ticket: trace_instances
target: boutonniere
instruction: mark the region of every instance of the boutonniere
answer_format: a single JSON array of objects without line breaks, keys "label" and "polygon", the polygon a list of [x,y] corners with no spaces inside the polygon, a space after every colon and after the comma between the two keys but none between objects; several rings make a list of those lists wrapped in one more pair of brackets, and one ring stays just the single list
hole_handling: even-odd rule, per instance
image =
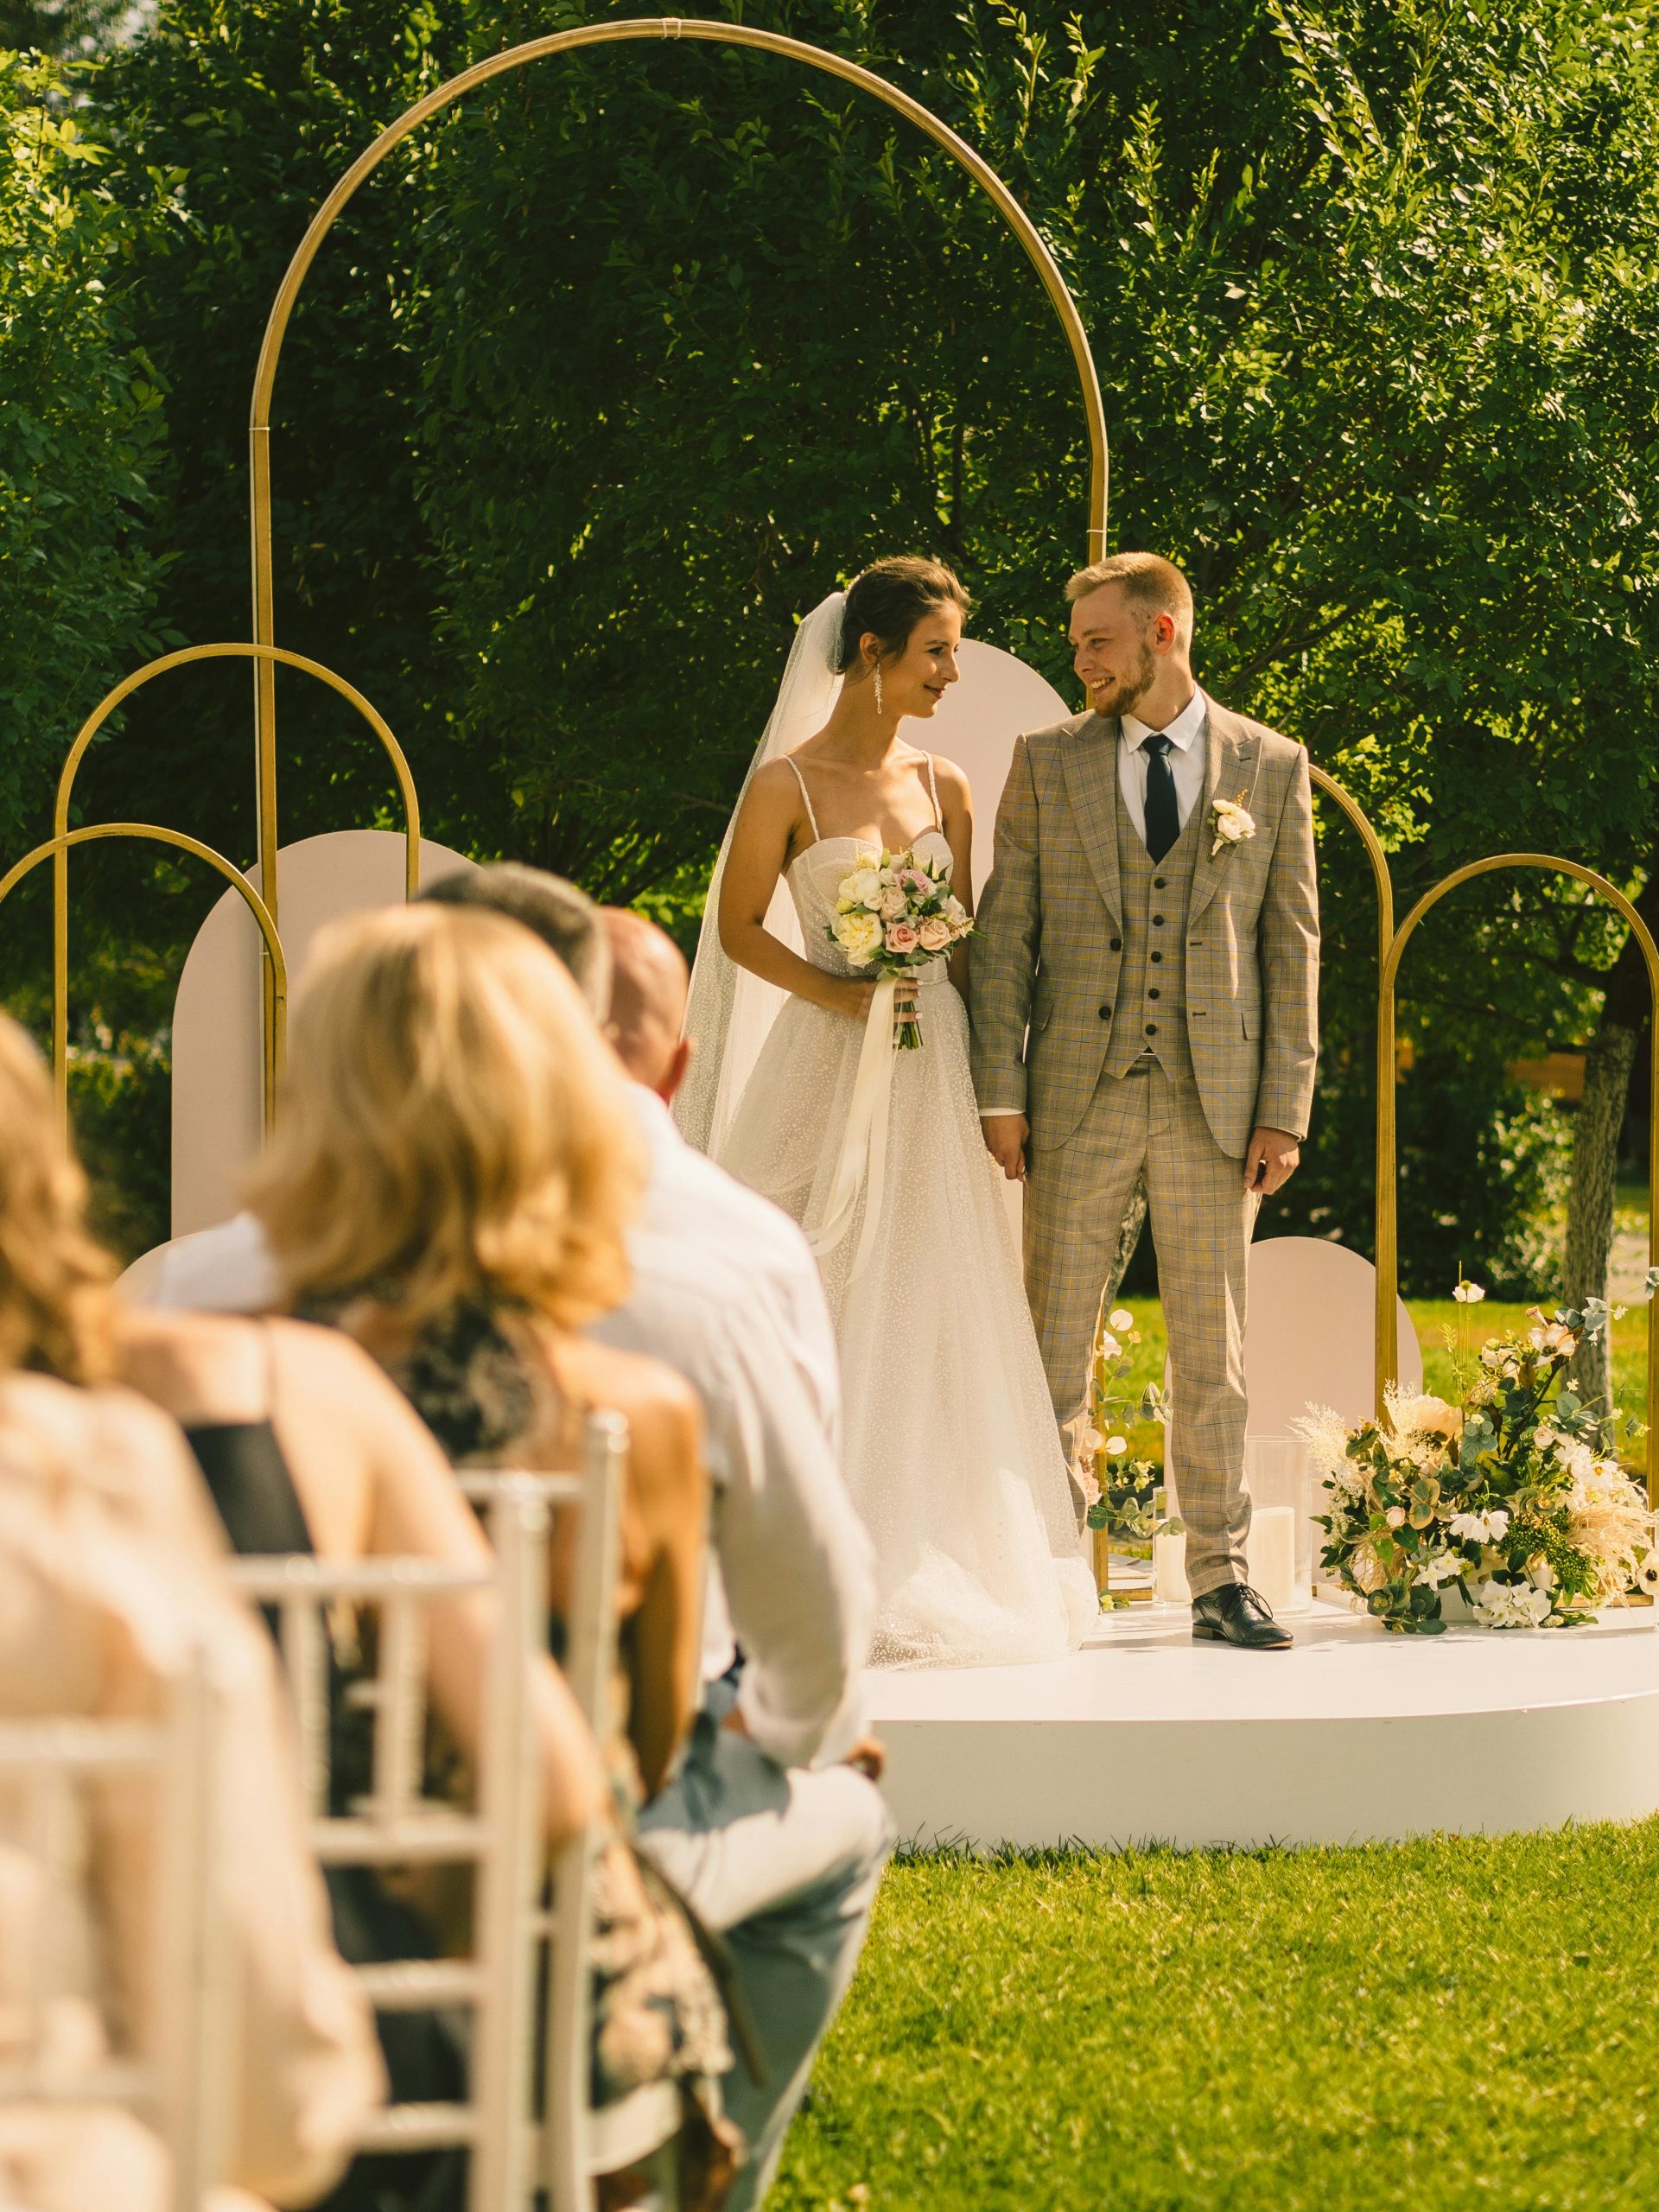
[{"label": "boutonniere", "polygon": [[1254,818],[1243,804],[1217,799],[1212,805],[1212,828],[1214,840],[1211,848],[1211,858],[1217,856],[1225,849],[1235,847],[1255,836],[1257,829]]}]

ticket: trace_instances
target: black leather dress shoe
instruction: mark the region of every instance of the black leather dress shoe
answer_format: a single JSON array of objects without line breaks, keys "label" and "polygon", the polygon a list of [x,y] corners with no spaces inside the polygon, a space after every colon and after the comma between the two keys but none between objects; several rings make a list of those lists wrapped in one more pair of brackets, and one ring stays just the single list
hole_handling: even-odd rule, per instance
[{"label": "black leather dress shoe", "polygon": [[1262,1599],[1248,1584],[1227,1584],[1193,1600],[1192,1634],[1194,1640],[1220,1642],[1244,1649],[1278,1650],[1293,1648],[1293,1637],[1277,1623]]}]

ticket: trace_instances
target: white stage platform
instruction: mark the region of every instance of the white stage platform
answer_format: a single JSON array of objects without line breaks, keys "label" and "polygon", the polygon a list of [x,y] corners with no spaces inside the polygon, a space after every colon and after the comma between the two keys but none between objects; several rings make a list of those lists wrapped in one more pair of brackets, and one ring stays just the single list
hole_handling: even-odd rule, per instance
[{"label": "white stage platform", "polygon": [[868,1677],[874,1730],[888,1745],[887,1796],[906,1841],[988,1849],[998,1844],[1338,1844],[1447,1832],[1497,1834],[1659,1812],[1659,1637],[1652,1609],[1609,1611],[1593,1629],[1503,1634],[1455,1625],[1438,1638],[1399,1638],[1334,1607],[1286,1618],[1298,1641],[1291,1653],[1251,1655],[1192,1643],[1185,1611],[1136,1608],[1103,1618],[1099,1634],[1067,1662],[1029,1668],[873,1673]]}]

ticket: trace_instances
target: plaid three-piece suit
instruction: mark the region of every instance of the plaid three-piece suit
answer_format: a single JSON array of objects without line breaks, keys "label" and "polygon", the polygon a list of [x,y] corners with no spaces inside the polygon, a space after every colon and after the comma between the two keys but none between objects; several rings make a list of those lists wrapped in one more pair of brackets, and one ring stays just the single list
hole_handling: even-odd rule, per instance
[{"label": "plaid three-piece suit", "polygon": [[[1026,1111],[1031,1125],[1025,1213],[1026,1281],[1061,1433],[1071,1442],[1084,1409],[1098,1306],[1127,1205],[1144,1175],[1170,1344],[1175,1408],[1170,1440],[1194,1596],[1243,1576],[1249,1511],[1242,1469],[1247,1409],[1243,1355],[1248,1248],[1258,1202],[1244,1187],[1243,1160],[1255,1126],[1306,1135],[1316,1070],[1319,928],[1308,763],[1302,747],[1208,701],[1205,785],[1174,847],[1155,863],[1124,808],[1119,787],[1119,721],[1089,713],[1019,740],[996,818],[994,869],[980,904],[971,982],[973,1071],[981,1111]],[[1255,833],[1234,843],[1217,838],[1217,803],[1244,808]]]}]

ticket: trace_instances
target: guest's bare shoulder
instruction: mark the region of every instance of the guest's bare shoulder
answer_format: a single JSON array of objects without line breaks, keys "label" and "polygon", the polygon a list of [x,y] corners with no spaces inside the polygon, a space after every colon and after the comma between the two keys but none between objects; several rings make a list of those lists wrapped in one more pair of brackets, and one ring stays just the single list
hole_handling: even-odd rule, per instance
[{"label": "guest's bare shoulder", "polygon": [[583,1338],[567,1339],[559,1354],[559,1368],[569,1386],[593,1404],[631,1414],[653,1410],[667,1420],[688,1417],[694,1425],[701,1420],[696,1394],[678,1372],[658,1358]]},{"label": "guest's bare shoulder", "polygon": [[67,1467],[132,1521],[167,1537],[217,1554],[223,1548],[221,1533],[191,1455],[175,1421],[139,1392],[118,1383],[83,1389],[35,1374],[12,1373],[0,1382],[0,1449],[23,1468]]},{"label": "guest's bare shoulder", "polygon": [[676,1370],[653,1357],[584,1339],[569,1339],[561,1350],[559,1369],[568,1388],[592,1405],[622,1414],[629,1422],[636,1478],[647,1484],[660,1481],[674,1488],[702,1467],[702,1414],[696,1392]]}]

